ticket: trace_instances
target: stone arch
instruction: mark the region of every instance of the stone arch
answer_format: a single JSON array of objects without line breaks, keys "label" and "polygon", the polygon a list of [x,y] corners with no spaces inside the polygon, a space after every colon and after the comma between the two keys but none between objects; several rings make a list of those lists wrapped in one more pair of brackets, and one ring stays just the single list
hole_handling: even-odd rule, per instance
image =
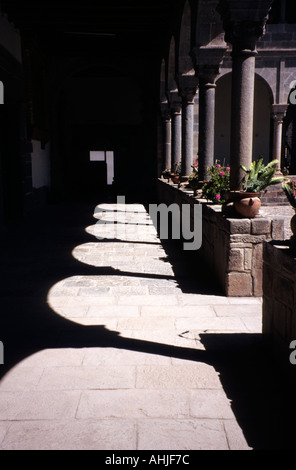
[{"label": "stone arch", "polygon": [[165,59],[162,59],[160,70],[160,102],[162,102],[166,101],[166,66]]},{"label": "stone arch", "polygon": [[[271,127],[270,123],[271,111],[271,107],[273,103],[273,94],[270,85],[261,76],[256,73],[255,78],[254,107],[253,140],[253,158],[255,159],[261,154],[264,158],[266,164],[271,158]],[[220,76],[216,82],[216,97],[215,120],[215,158],[229,163],[230,157],[231,116],[231,93],[232,73],[229,71]]]},{"label": "stone arch", "polygon": [[167,81],[167,88],[168,92],[172,91],[177,89],[176,78],[176,49],[175,38],[176,37],[172,36],[170,43],[168,59]]},{"label": "stone arch", "polygon": [[255,70],[255,80],[257,80],[265,89],[267,94],[268,94],[270,102],[270,104],[274,104],[275,102],[275,97],[274,92],[270,83],[269,82],[268,78],[261,74],[261,72],[257,70]]},{"label": "stone arch", "polygon": [[267,163],[271,158],[271,108],[274,101],[272,90],[268,82],[261,76],[255,72],[254,108],[253,135],[253,157],[254,159],[261,155],[264,157],[264,162]]}]

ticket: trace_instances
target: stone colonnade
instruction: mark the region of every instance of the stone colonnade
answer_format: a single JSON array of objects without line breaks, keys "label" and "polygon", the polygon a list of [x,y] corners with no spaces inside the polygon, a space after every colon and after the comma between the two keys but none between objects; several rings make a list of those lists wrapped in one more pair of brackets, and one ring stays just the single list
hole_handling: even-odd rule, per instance
[{"label": "stone colonnade", "polygon": [[[240,165],[249,167],[252,161],[254,92],[255,72],[256,42],[263,34],[270,2],[267,0],[260,3],[260,7],[255,5],[253,10],[248,9],[247,2],[241,2],[241,9],[238,9],[234,1],[220,1],[217,10],[221,17],[225,34],[225,41],[224,46],[207,45],[194,47],[190,53],[193,60],[195,74],[179,74],[176,79],[178,89],[174,91],[174,97],[167,105],[169,109],[164,120],[165,130],[165,159],[163,163],[163,168],[173,169],[176,162],[181,158],[182,164],[181,175],[186,178],[192,171],[194,140],[198,138],[199,180],[203,182],[206,178],[207,168],[214,163],[215,101],[215,84],[227,47],[231,44],[232,70],[231,122],[231,145],[230,149],[231,189],[236,190],[240,189],[243,176]],[[285,111],[282,106],[274,106],[273,112],[274,124],[274,148],[273,158],[280,160],[281,149],[282,124]],[[199,93],[199,125],[198,136],[193,134],[193,108],[195,93]]]}]

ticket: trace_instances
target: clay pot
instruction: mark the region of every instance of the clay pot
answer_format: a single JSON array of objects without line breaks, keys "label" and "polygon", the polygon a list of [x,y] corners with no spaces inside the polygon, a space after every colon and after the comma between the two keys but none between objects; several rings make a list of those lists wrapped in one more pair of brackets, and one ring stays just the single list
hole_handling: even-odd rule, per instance
[{"label": "clay pot", "polygon": [[259,212],[261,206],[260,193],[237,192],[236,196],[234,199],[234,206],[237,213],[242,216],[248,218],[252,218],[256,216]]},{"label": "clay pot", "polygon": [[175,174],[171,174],[171,179],[174,184],[178,184],[180,181],[180,175]]}]

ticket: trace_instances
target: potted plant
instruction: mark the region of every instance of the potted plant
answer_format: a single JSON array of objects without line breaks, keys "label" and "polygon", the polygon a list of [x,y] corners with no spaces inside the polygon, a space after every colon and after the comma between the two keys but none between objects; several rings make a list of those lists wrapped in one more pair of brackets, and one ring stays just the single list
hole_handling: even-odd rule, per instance
[{"label": "potted plant", "polygon": [[169,179],[171,176],[171,171],[168,169],[166,169],[162,171],[162,175],[163,179],[165,179],[169,180]]},{"label": "potted plant", "polygon": [[293,209],[294,209],[295,213],[291,219],[290,224],[291,229],[294,236],[296,235],[296,184],[292,181],[290,180],[282,184],[282,188],[285,193],[288,200]]},{"label": "potted plant", "polygon": [[202,196],[207,199],[217,204],[223,204],[225,201],[225,192],[229,191],[230,185],[230,167],[225,165],[221,166],[220,162],[217,160],[214,165],[208,168],[208,172],[209,181],[204,184],[202,188]]},{"label": "potted plant", "polygon": [[249,169],[241,165],[242,170],[247,174],[242,181],[242,191],[230,191],[230,197],[233,202],[234,200],[234,206],[237,213],[245,217],[251,218],[257,215],[261,206],[261,200],[260,198],[262,193],[266,192],[267,187],[281,183],[286,179],[282,176],[275,176],[278,166],[278,160],[274,160],[265,165],[264,165],[262,155],[258,159],[252,162]]},{"label": "potted plant", "polygon": [[174,170],[175,171],[171,172],[171,178],[173,183],[178,184],[180,183],[181,167],[181,161],[178,161],[175,165]]}]

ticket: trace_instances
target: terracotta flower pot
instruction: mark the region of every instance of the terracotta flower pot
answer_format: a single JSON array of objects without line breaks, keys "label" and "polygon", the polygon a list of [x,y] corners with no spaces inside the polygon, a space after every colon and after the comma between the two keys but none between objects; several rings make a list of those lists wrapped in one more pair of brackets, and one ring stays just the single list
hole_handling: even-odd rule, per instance
[{"label": "terracotta flower pot", "polygon": [[247,218],[252,218],[256,216],[259,212],[261,206],[260,193],[235,192],[237,193],[233,199],[236,212],[240,215]]},{"label": "terracotta flower pot", "polygon": [[178,184],[180,181],[180,175],[175,174],[171,174],[171,179],[174,184]]}]

